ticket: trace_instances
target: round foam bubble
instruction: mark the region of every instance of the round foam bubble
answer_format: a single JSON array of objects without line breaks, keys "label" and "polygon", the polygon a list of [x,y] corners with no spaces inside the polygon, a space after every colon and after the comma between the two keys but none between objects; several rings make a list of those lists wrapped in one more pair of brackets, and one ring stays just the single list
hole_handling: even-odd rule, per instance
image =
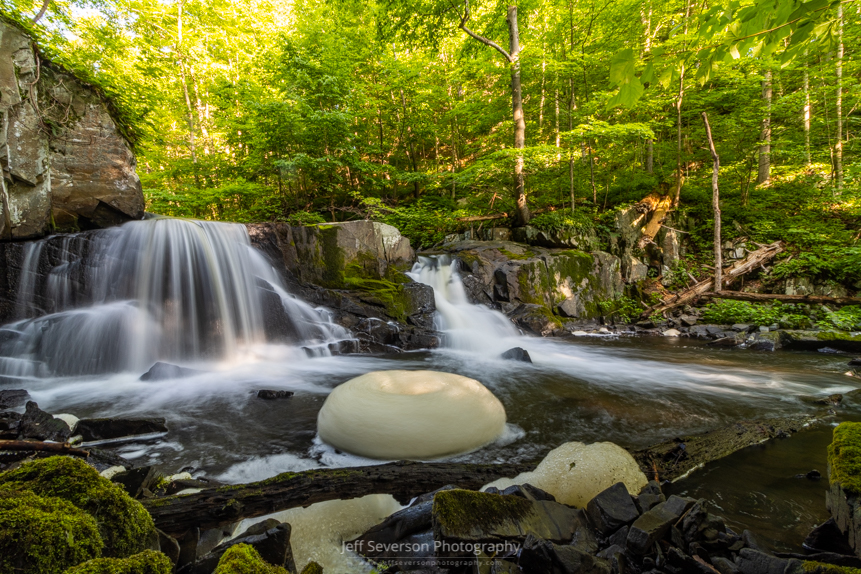
[{"label": "round foam bubble", "polygon": [[568,442],[551,451],[534,471],[521,474],[513,479],[503,478],[488,484],[485,488],[492,486],[502,489],[512,485],[528,483],[554,495],[557,501],[572,506],[583,508],[593,497],[614,484],[622,481],[630,494],[636,495],[648,481],[635,460],[628,452],[614,443],[604,442],[587,445],[579,442]]},{"label": "round foam bubble", "polygon": [[385,460],[408,459],[427,460],[470,451],[492,442],[505,431],[506,416],[503,405],[489,390],[476,380],[454,374],[432,371],[393,371],[372,372],[350,380],[334,389],[327,398],[318,416],[318,432],[321,439],[336,448],[359,456]]}]

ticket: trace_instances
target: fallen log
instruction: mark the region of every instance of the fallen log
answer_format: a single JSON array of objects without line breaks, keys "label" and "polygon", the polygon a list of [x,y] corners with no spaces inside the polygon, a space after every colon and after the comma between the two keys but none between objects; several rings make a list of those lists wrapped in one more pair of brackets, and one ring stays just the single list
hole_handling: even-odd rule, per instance
[{"label": "fallen log", "polygon": [[534,469],[535,465],[523,464],[510,465],[439,463],[400,462],[364,467],[318,469],[295,473],[284,473],[260,482],[207,489],[195,494],[157,498],[141,501],[153,517],[156,527],[169,534],[178,535],[198,526],[201,530],[219,527],[245,519],[331,500],[356,498],[372,494],[390,494],[404,504],[416,496],[452,484],[462,488],[475,490],[487,483],[503,477],[511,477]]},{"label": "fallen log", "polygon": [[766,302],[775,301],[795,303],[824,304],[831,304],[839,306],[850,305],[861,305],[861,298],[855,297],[835,297],[811,295],[759,294],[761,293],[749,293],[734,291],[722,291],[718,293],[704,293],[704,297],[736,300],[754,302]]},{"label": "fallen log", "polygon": [[0,440],[0,450],[13,451],[41,451],[85,457],[91,455],[88,451],[71,447],[68,443],[54,443],[35,441],[11,440]]},{"label": "fallen log", "polygon": [[793,417],[765,419],[757,421],[741,421],[720,429],[697,435],[686,435],[640,450],[630,451],[649,480],[674,481],[679,479],[707,463],[720,459],[746,447],[761,443],[774,438],[789,436],[810,425],[816,418],[808,416],[797,416]]},{"label": "fallen log", "polygon": [[[734,263],[729,267],[723,270],[722,286],[728,285],[735,279],[759,267],[783,251],[786,247],[781,240],[769,245],[764,246],[757,250],[749,253],[747,257]],[[714,278],[710,278],[678,293],[669,300],[658,306],[649,309],[643,313],[644,318],[656,313],[662,314],[671,309],[688,304],[706,293],[714,292]]]}]

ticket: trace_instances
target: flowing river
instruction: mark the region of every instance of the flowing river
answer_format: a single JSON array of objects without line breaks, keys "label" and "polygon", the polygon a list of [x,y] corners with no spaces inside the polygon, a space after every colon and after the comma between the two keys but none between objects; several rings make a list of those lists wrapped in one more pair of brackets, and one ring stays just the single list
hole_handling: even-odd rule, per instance
[{"label": "flowing river", "polygon": [[[330,321],[328,313],[290,296],[267,261],[251,247],[243,226],[157,218],[106,231],[84,250],[71,235],[60,262],[45,279],[36,280],[44,242],[30,243],[18,301],[21,320],[0,327],[0,388],[27,388],[43,410],[85,417],[165,416],[170,430],[166,437],[111,446],[119,454],[138,463],[154,464],[167,474],[191,467],[193,473],[232,483],[263,479],[284,471],[374,463],[327,447],[316,435],[316,416],[330,390],[344,381],[375,369],[432,369],[460,374],[480,380],[504,403],[508,427],[499,441],[453,460],[480,462],[537,462],[551,449],[567,441],[611,441],[626,447],[642,447],[684,434],[710,430],[738,421],[817,411],[800,398],[847,392],[860,386],[844,374],[847,356],[796,352],[761,353],[713,348],[688,339],[599,336],[548,340],[522,336],[502,314],[468,303],[459,278],[446,258],[419,260],[410,276],[434,288],[444,349],[379,356],[330,356],[326,344],[351,335]],[[830,440],[830,422],[792,438],[748,449],[712,464],[670,487],[672,491],[712,499],[733,527],[757,529],[777,548],[797,550],[808,529],[828,518],[823,497],[828,482],[794,478],[815,468],[825,474],[825,448]],[[276,294],[293,323],[295,342],[274,344],[263,336],[264,309],[260,294]],[[145,383],[138,379],[158,359],[201,371],[186,378]],[[272,402],[256,399],[257,389],[293,390],[292,399]],[[528,350],[533,364],[504,360],[498,355],[515,346]],[[850,404],[840,409],[837,420],[861,420],[861,411]],[[37,292],[54,307],[35,312]],[[384,409],[365,416],[386,417]]]}]

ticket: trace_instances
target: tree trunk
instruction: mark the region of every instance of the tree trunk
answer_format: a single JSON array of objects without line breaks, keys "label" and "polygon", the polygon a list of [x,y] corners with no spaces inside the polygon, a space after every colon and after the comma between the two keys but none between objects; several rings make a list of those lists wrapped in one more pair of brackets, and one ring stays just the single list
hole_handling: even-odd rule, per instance
[{"label": "tree trunk", "polygon": [[712,187],[713,195],[712,201],[714,222],[714,246],[715,268],[714,283],[716,292],[720,292],[722,288],[722,260],[721,227],[721,214],[719,200],[719,188],[718,184],[719,176],[719,158],[714,143],[711,130],[706,112],[702,112],[703,119],[705,124],[706,132],[713,161]]},{"label": "tree trunk", "polygon": [[465,489],[477,489],[487,483],[502,477],[511,477],[534,469],[534,465],[486,465],[451,463],[418,463],[402,461],[383,465],[333,469],[320,469],[294,473],[285,473],[261,482],[207,489],[195,494],[148,499],[141,501],[152,516],[157,528],[169,534],[178,535],[196,527],[202,530],[220,527],[247,518],[251,518],[325,501],[356,498],[372,494],[390,494],[405,503],[415,496],[452,484]]},{"label": "tree trunk", "polygon": [[646,142],[646,147],[645,168],[647,173],[653,173],[654,144],[653,139],[648,139]]},{"label": "tree trunk", "polygon": [[[682,115],[681,111],[684,97],[684,82],[686,67],[683,63],[680,71],[679,88],[676,105],[677,119],[677,158],[676,185],[675,196],[673,202],[673,207],[677,207],[680,202],[680,195],[684,180],[684,176],[682,168]],[[685,5],[685,22],[684,33],[685,37],[684,46],[686,50],[687,44],[687,38],[690,13],[690,1],[686,0]]]},{"label": "tree trunk", "polygon": [[843,8],[842,4],[838,4],[837,10],[838,26],[838,41],[836,65],[836,79],[837,83],[836,104],[836,130],[835,163],[835,170],[837,189],[839,194],[843,188],[843,116],[842,105],[843,71],[844,45],[843,40]]},{"label": "tree trunk", "polygon": [[[519,54],[520,50],[517,11],[517,6],[508,6],[507,22],[509,27],[509,53],[511,57],[511,78],[512,104],[514,120],[514,148],[522,151],[525,147],[525,134],[526,128],[523,110]],[[516,212],[515,221],[516,225],[521,226],[528,224],[530,217],[525,190],[524,163],[523,155],[518,155],[515,162],[514,181],[514,192],[516,204]]]},{"label": "tree trunk", "polygon": [[771,130],[772,81],[772,72],[766,69],[764,80],[762,86],[762,96],[766,106],[766,115],[763,120],[760,138],[761,143],[759,153],[759,161],[757,181],[757,185],[762,184],[768,181],[770,177]]},{"label": "tree trunk", "polygon": [[806,163],[809,167],[812,163],[811,156],[810,129],[811,127],[811,104],[809,86],[809,69],[808,62],[805,60],[803,78],[804,103],[803,114],[803,124],[805,139]]},{"label": "tree trunk", "polygon": [[177,39],[177,44],[178,64],[180,71],[181,84],[183,89],[184,97],[187,109],[187,121],[189,133],[188,135],[189,141],[190,152],[193,163],[197,162],[196,153],[195,131],[194,128],[194,112],[191,101],[187,84],[184,63],[184,57],[182,53],[183,32],[182,25],[183,21],[182,14],[182,0],[180,0],[178,4]]},{"label": "tree trunk", "polygon": [[540,141],[543,141],[543,130],[544,112],[546,96],[546,48],[542,42],[542,54],[541,77],[541,90],[539,108],[539,128],[538,135]]},{"label": "tree trunk", "polygon": [[[569,149],[569,187],[572,212],[574,210],[576,205],[575,188],[575,180],[574,176],[575,170],[575,163],[573,149]],[[573,116],[574,98],[573,77],[569,77],[568,125],[568,130],[569,132],[573,130]]]}]

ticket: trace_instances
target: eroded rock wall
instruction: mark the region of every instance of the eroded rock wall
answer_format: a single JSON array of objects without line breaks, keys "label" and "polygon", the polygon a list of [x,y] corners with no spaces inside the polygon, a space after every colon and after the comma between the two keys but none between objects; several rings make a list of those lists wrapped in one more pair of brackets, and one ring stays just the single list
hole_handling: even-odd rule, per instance
[{"label": "eroded rock wall", "polygon": [[31,39],[16,26],[0,18],[0,168],[0,240],[23,239],[41,237],[52,231],[66,231],[105,227],[143,216],[145,205],[140,181],[135,171],[136,161],[130,145],[118,128],[108,104],[96,90],[40,56]]}]

